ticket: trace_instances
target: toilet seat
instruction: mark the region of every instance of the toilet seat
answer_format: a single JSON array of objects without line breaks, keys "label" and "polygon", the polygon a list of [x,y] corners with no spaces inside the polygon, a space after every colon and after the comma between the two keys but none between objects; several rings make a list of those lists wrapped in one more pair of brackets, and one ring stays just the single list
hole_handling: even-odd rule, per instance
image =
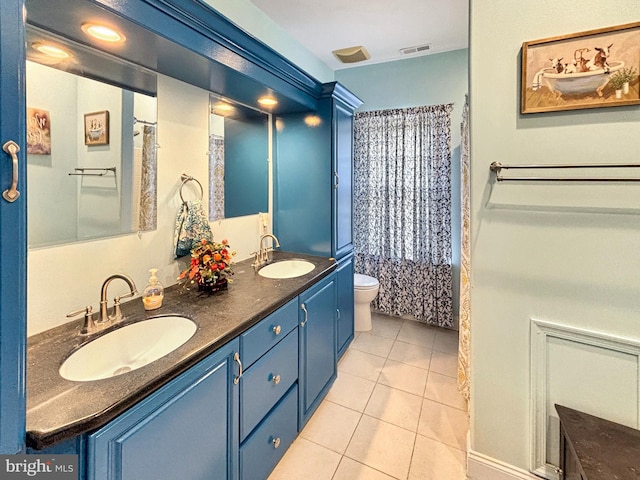
[{"label": "toilet seat", "polygon": [[371,290],[375,289],[379,287],[379,283],[377,279],[373,277],[367,275],[361,274],[354,274],[354,288],[357,290]]}]

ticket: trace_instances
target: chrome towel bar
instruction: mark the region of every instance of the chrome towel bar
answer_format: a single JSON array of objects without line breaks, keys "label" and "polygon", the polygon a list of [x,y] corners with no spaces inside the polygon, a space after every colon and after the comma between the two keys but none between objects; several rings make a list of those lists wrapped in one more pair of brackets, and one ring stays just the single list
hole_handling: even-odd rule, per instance
[{"label": "chrome towel bar", "polygon": [[[79,168],[74,168],[75,172],[68,173],[69,176],[104,176],[111,172],[116,173],[116,167],[100,168],[77,167]],[[84,173],[87,171],[96,171],[102,173]]]},{"label": "chrome towel bar", "polygon": [[548,165],[535,164],[505,165],[499,162],[493,162],[490,166],[490,170],[495,173],[495,177],[497,182],[508,181],[558,181],[581,182],[640,182],[640,178],[634,177],[549,177],[527,176],[520,176],[506,177],[501,175],[501,170],[514,169],[525,169],[529,170],[544,169],[608,169],[631,168],[640,168],[640,164],[618,163],[592,164],[546,164]]}]

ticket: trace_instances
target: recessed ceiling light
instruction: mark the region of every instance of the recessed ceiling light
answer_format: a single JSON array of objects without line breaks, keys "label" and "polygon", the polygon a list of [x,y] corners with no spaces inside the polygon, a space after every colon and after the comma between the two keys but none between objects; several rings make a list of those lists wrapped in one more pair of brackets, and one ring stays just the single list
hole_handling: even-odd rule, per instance
[{"label": "recessed ceiling light", "polygon": [[305,115],[304,122],[305,124],[310,127],[315,127],[319,126],[322,122],[321,118],[317,115],[310,114],[306,116]]},{"label": "recessed ceiling light", "polygon": [[258,103],[266,107],[270,107],[274,106],[278,104],[278,102],[274,97],[268,96],[263,96],[265,97],[261,97],[258,99]]},{"label": "recessed ceiling light", "polygon": [[228,112],[234,110],[234,107],[226,102],[221,101],[214,104],[214,110],[224,111]]},{"label": "recessed ceiling light", "polygon": [[115,43],[119,42],[123,42],[127,39],[122,33],[108,26],[95,23],[86,23],[81,26],[83,32],[99,40]]},{"label": "recessed ceiling light", "polygon": [[63,59],[68,58],[72,56],[68,51],[60,47],[50,44],[40,42],[36,42],[31,46],[37,51],[46,55],[53,58],[59,59]]}]

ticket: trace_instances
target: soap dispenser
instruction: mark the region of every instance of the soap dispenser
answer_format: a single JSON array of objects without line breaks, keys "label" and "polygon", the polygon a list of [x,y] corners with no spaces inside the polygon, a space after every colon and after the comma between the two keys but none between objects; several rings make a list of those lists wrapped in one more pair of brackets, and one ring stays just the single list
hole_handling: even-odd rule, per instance
[{"label": "soap dispenser", "polygon": [[149,270],[151,274],[149,281],[143,292],[142,297],[143,303],[145,310],[153,310],[161,307],[164,294],[164,287],[160,284],[156,275],[157,269],[154,268]]}]

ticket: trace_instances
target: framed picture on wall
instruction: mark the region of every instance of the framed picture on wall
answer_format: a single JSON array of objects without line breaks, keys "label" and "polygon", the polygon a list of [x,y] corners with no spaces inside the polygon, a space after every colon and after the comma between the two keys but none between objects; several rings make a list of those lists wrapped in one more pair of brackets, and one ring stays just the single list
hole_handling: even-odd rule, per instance
[{"label": "framed picture on wall", "polygon": [[106,110],[97,112],[84,114],[84,131],[85,145],[109,145],[109,112]]},{"label": "framed picture on wall", "polygon": [[628,24],[537,40],[522,43],[521,111],[523,114],[532,113],[640,104],[640,22]]},{"label": "framed picture on wall", "polygon": [[51,155],[51,125],[50,112],[46,110],[27,107],[27,153],[33,155]]}]

